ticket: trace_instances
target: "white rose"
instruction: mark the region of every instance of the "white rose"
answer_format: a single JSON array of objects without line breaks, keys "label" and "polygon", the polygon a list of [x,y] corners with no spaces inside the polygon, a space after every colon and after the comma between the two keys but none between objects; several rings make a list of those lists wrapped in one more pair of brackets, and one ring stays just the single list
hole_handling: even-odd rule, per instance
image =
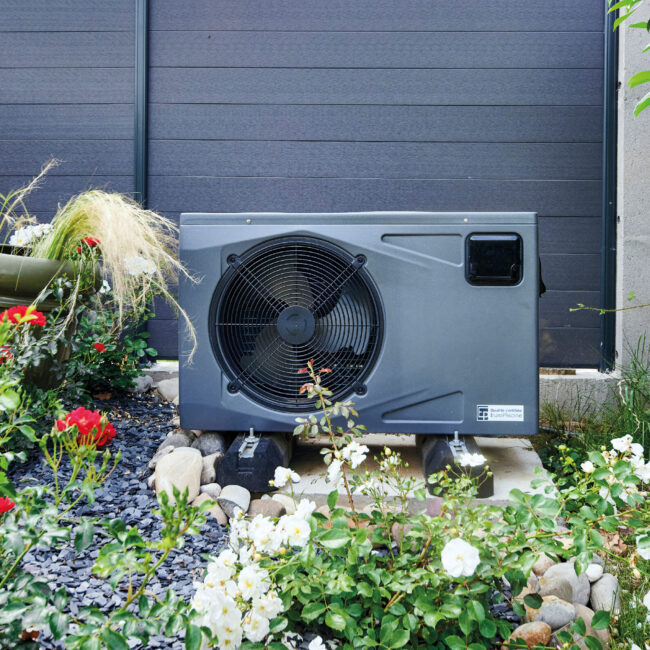
[{"label": "white rose", "polygon": [[276,467],[274,475],[274,486],[279,488],[283,487],[290,481],[297,484],[300,480],[300,475],[293,471],[289,468],[281,467]]},{"label": "white rose", "polygon": [[588,474],[594,472],[595,468],[594,464],[591,461],[587,460],[581,464],[581,468],[583,472],[588,473]]},{"label": "white rose", "polygon": [[640,463],[636,468],[634,472],[637,477],[644,483],[650,483],[650,462],[646,463],[647,464]]},{"label": "white rose", "polygon": [[244,619],[243,629],[244,633],[249,640],[253,642],[261,642],[269,633],[270,627],[269,620],[265,617],[253,612]]},{"label": "white rose", "polygon": [[647,609],[650,610],[650,591],[648,591],[645,595],[642,602]]},{"label": "white rose", "polygon": [[357,468],[360,464],[364,462],[369,451],[369,449],[366,445],[362,445],[355,441],[353,441],[341,450],[341,454],[344,460],[348,461],[352,468]]},{"label": "white rose", "polygon": [[273,595],[268,594],[264,596],[256,598],[252,603],[253,611],[257,614],[265,617],[270,620],[276,617],[283,609],[283,604],[281,599]]},{"label": "white rose", "polygon": [[311,530],[308,522],[303,518],[295,514],[281,518],[280,525],[288,544],[291,546],[303,547],[309,541]]},{"label": "white rose", "polygon": [[250,600],[265,593],[269,587],[268,571],[252,564],[244,568],[239,574],[238,585],[244,599]]},{"label": "white rose", "polygon": [[487,460],[482,454],[474,453],[464,453],[460,456],[459,461],[462,466],[468,466],[472,467],[479,466],[486,464]]},{"label": "white rose", "polygon": [[327,472],[327,480],[331,483],[337,488],[339,487],[343,477],[342,474],[342,467],[343,461],[339,459],[334,459],[328,467]]},{"label": "white rose", "polygon": [[305,498],[304,498],[297,504],[295,514],[301,518],[305,519],[314,512],[317,507],[315,502]]},{"label": "white rose", "polygon": [[473,575],[480,562],[479,550],[460,538],[456,538],[447,542],[441,553],[441,561],[446,572],[451,576],[456,578],[462,576],[467,577]]},{"label": "white rose", "polygon": [[327,650],[327,647],[323,642],[322,638],[319,636],[315,637],[310,643],[308,647],[308,650]]},{"label": "white rose", "polygon": [[638,458],[643,458],[644,454],[644,450],[642,445],[638,443],[632,443],[630,447],[630,451],[633,457]]},{"label": "white rose", "polygon": [[611,442],[612,448],[622,453],[630,450],[632,442],[632,436],[628,434],[620,438],[613,439]]},{"label": "white rose", "polygon": [[156,270],[156,266],[154,262],[141,256],[131,256],[124,259],[125,266],[129,274],[133,276],[146,275],[152,275]]}]

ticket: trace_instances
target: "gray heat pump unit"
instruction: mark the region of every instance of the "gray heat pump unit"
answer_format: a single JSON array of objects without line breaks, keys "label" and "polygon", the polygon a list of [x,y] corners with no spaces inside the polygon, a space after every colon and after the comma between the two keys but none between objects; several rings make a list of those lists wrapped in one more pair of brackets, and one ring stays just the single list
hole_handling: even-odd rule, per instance
[{"label": "gray heat pump unit", "polygon": [[183,328],[180,333],[180,415],[182,428],[225,431],[287,432],[295,427],[295,417],[313,411],[313,403],[297,393],[306,376],[297,372],[313,357],[317,368],[331,367],[326,383],[337,399],[352,398],[360,413],[359,420],[372,432],[499,435],[537,433],[538,420],[538,297],[539,279],[536,214],[532,213],[460,213],[384,212],[376,213],[305,213],[182,214],[180,241],[181,260],[200,283],[182,282],[179,301],[195,324],[199,347],[190,363],[187,358],[191,345]]}]

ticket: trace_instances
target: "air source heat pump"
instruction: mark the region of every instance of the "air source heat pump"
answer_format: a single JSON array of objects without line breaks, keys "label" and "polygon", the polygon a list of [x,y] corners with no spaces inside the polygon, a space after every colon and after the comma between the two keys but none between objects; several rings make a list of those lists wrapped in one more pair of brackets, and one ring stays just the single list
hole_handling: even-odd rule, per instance
[{"label": "air source heat pump", "polygon": [[184,214],[181,218],[181,260],[200,283],[182,283],[179,300],[197,328],[198,348],[191,362],[187,360],[191,345],[185,331],[180,331],[180,415],[183,428],[223,431],[287,432],[294,428],[296,416],[311,412],[315,405],[297,393],[306,376],[297,373],[312,358],[316,366],[332,368],[326,383],[337,399],[352,398],[368,431],[425,434],[536,434],[538,419],[538,276],[537,227],[535,213],[457,213],[387,212],[380,213],[294,214],[253,213],[235,214]]}]

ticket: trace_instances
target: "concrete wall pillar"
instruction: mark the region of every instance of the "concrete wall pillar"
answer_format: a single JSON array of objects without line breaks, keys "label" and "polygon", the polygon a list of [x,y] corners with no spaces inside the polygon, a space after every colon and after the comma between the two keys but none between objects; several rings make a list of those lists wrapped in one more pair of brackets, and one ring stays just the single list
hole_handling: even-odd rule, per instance
[{"label": "concrete wall pillar", "polygon": [[[618,105],[617,254],[617,308],[622,308],[650,302],[650,108],[634,119],[634,107],[640,98],[650,91],[648,84],[632,89],[627,88],[627,80],[637,72],[650,69],[650,52],[642,53],[649,40],[648,35],[644,30],[629,28],[625,22],[619,30],[619,80],[620,84]],[[650,345],[650,307],[623,311],[617,312],[616,334],[617,365],[624,367],[629,364],[632,351],[636,346],[640,336],[647,334]],[[637,297],[631,302],[626,299],[632,289]]]}]

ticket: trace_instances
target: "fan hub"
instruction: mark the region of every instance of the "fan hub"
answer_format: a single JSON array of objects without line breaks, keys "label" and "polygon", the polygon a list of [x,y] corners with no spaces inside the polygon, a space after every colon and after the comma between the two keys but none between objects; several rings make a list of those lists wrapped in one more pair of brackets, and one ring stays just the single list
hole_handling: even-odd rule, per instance
[{"label": "fan hub", "polygon": [[293,305],[286,308],[279,314],[276,327],[281,338],[288,343],[294,345],[300,345],[305,343],[310,340],[314,333],[315,329],[315,319],[313,315],[307,308],[297,305]]}]

